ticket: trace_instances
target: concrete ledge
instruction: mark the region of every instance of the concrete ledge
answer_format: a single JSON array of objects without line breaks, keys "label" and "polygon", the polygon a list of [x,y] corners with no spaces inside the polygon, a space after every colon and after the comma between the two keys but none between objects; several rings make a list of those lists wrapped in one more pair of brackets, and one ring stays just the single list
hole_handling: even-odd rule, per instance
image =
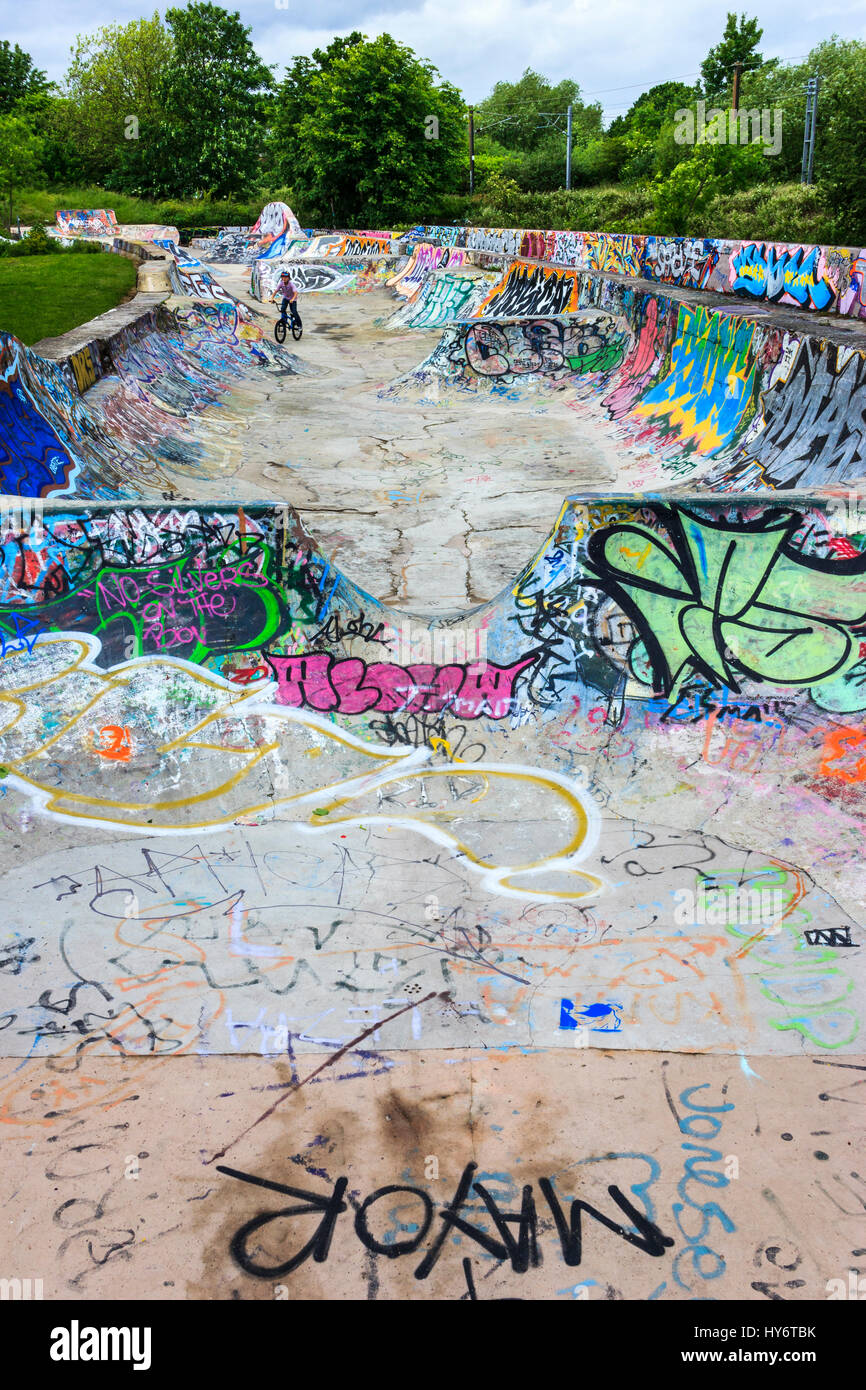
[{"label": "concrete ledge", "polygon": [[169,268],[173,260],[164,249],[118,237],[110,243],[104,243],[106,250],[133,260],[137,265],[137,291],[132,299],[59,336],[42,340],[31,349],[44,359],[56,362],[61,367],[67,384],[81,395],[98,380],[114,371],[114,355],[146,333],[155,331],[157,326],[156,313],[158,307],[171,293]]},{"label": "concrete ledge", "polygon": [[157,309],[168,296],[168,291],[139,291],[133,299],[57,337],[43,340],[33,346],[33,352],[60,365],[68,385],[81,395],[100,378],[113,373],[115,355],[144,334],[157,330]]}]

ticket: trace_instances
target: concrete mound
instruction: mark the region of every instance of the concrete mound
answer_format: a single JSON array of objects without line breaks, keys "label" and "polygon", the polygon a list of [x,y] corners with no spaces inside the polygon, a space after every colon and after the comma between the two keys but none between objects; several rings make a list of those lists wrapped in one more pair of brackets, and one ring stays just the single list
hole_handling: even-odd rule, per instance
[{"label": "concrete mound", "polygon": [[[459,394],[482,393],[515,400],[514,391],[548,387],[570,393],[575,407],[616,437],[623,456],[624,478],[638,486],[700,486],[725,492],[822,486],[848,488],[861,486],[865,478],[866,354],[829,329],[820,339],[799,324],[750,317],[747,311],[692,304],[657,292],[648,293],[582,273],[515,267],[464,321],[445,325],[439,345],[418,367],[387,387],[384,396],[413,392],[445,402]],[[505,317],[504,309],[520,308],[521,317]],[[549,313],[551,304],[571,311]]]}]

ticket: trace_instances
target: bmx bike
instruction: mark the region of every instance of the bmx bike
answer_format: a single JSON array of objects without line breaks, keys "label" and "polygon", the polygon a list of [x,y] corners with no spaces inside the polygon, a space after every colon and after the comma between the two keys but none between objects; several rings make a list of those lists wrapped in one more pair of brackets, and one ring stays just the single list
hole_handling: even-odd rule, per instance
[{"label": "bmx bike", "polygon": [[276,319],[274,331],[275,340],[279,345],[285,342],[287,327],[291,328],[292,337],[296,341],[300,341],[303,331],[302,325],[294,319],[289,320],[285,317],[281,316]]}]

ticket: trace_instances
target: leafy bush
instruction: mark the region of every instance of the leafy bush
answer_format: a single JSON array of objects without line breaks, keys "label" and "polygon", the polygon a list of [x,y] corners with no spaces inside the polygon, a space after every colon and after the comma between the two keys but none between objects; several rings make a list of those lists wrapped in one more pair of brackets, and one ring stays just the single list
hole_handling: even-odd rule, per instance
[{"label": "leafy bush", "polygon": [[[417,220],[428,224],[510,226],[532,229],[560,229],[630,233],[671,231],[658,224],[653,187],[623,184],[542,193],[524,193],[514,182],[492,176],[483,190],[475,195],[443,195],[419,212]],[[821,187],[792,184],[765,184],[747,188],[710,190],[711,195],[701,209],[689,209],[684,235],[812,243],[832,243],[833,212]],[[837,244],[854,244],[844,238]]]},{"label": "leafy bush", "polygon": [[0,256],[9,259],[41,255],[84,254],[101,254],[104,245],[97,241],[77,240],[69,247],[65,247],[57,238],[49,237],[43,223],[37,220],[32,225],[27,234],[18,241],[8,242],[0,242]]},{"label": "leafy bush", "polygon": [[737,239],[826,244],[833,241],[833,215],[823,190],[813,186],[794,184],[781,184],[752,188],[718,196],[710,204],[706,213],[706,224],[712,235]]},{"label": "leafy bush", "polygon": [[38,255],[56,254],[62,251],[60,244],[54,239],[48,237],[44,224],[40,221],[35,221],[26,235],[17,242],[13,242],[4,246],[2,254],[7,257],[14,258]]}]

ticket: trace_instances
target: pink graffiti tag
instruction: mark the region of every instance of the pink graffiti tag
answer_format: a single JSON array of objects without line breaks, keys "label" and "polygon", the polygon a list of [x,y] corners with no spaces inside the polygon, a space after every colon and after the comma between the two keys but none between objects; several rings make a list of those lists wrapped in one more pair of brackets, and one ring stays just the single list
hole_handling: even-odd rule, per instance
[{"label": "pink graffiti tag", "polygon": [[317,653],[303,656],[269,656],[279,686],[275,702],[296,708],[307,707],[323,712],[335,710],[345,714],[359,714],[372,709],[389,713],[437,713],[447,710],[460,719],[475,719],[484,715],[501,720],[512,710],[513,686],[518,675],[536,659],[536,652],[505,668],[486,661],[441,666],[422,664],[404,667],[389,663],[366,663],[359,658],[337,659],[330,655]]}]

